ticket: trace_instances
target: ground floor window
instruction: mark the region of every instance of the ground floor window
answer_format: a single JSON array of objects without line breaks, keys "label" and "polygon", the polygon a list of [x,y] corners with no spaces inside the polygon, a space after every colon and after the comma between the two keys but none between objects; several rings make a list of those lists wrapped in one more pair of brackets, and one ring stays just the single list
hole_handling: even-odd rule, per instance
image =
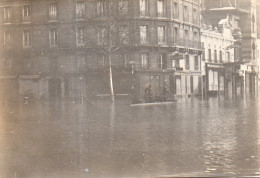
[{"label": "ground floor window", "polygon": [[214,71],[210,70],[208,72],[208,87],[209,91],[218,91],[218,71]]},{"label": "ground floor window", "polygon": [[177,76],[175,77],[176,81],[176,94],[179,95],[181,94],[182,90],[181,84],[182,86],[181,80],[181,76]]},{"label": "ground floor window", "polygon": [[190,76],[190,92],[193,93],[194,93],[194,89],[193,80],[193,76]]}]

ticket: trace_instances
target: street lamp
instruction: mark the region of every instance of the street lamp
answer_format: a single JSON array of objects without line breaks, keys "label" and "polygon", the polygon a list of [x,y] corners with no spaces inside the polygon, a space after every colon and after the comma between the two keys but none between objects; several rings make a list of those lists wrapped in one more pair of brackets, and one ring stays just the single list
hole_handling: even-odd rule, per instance
[{"label": "street lamp", "polygon": [[135,103],[136,101],[136,96],[137,98],[136,93],[135,84],[134,71],[135,65],[138,64],[136,61],[132,60],[130,61],[129,62],[130,66],[131,64],[131,97],[132,103]]}]

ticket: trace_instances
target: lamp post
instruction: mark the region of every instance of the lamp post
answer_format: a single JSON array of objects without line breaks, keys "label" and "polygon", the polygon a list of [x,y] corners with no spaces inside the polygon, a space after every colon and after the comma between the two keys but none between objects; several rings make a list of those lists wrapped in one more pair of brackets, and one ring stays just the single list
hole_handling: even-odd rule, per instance
[{"label": "lamp post", "polygon": [[136,61],[132,60],[130,61],[129,62],[130,66],[131,64],[131,97],[132,103],[135,103],[136,101],[136,96],[137,98],[136,94],[135,81],[134,72],[136,63],[137,65],[138,63]]}]

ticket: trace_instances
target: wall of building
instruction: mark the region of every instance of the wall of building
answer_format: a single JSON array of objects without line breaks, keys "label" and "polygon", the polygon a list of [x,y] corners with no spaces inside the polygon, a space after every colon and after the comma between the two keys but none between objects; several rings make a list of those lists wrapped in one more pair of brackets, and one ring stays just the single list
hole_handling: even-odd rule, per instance
[{"label": "wall of building", "polygon": [[[48,81],[28,81],[28,79],[19,79],[20,93],[26,93],[30,89],[35,90],[34,95],[40,97],[47,94],[51,87],[62,92],[61,96],[78,97],[83,95],[86,96],[88,87],[88,72],[95,70],[105,69],[108,65],[107,57],[105,53],[97,43],[99,28],[104,27],[107,13],[105,9],[103,17],[98,16],[97,7],[97,1],[80,1],[85,3],[85,10],[82,18],[77,18],[76,5],[79,1],[69,0],[58,0],[54,1],[50,0],[42,1],[10,1],[0,0],[0,14],[4,14],[4,8],[9,7],[11,16],[10,21],[6,22],[3,16],[0,20],[1,29],[0,36],[0,45],[1,59],[5,59],[9,63],[10,69],[8,74],[38,75]],[[158,14],[158,4],[157,0],[151,0],[147,1],[148,5],[147,13],[143,16],[140,12],[140,0],[128,1],[128,13],[112,28],[112,32],[116,34],[113,42],[118,43],[118,31],[120,26],[126,25],[129,30],[129,43],[125,44],[116,52],[111,54],[112,64],[115,70],[123,66],[128,73],[131,71],[129,61],[135,61],[134,70],[163,72],[163,70],[170,70],[174,71],[176,62],[172,56],[173,52],[178,51],[184,56],[189,56],[189,62],[185,59],[180,59],[179,64],[183,71],[179,71],[179,75],[186,76],[186,72],[191,72],[190,76],[193,76],[192,70],[196,73],[193,80],[195,88],[200,85],[196,77],[200,70],[200,55],[202,48],[200,41],[200,20],[199,15],[200,9],[198,0],[164,0],[163,14]],[[140,25],[147,25],[147,44],[140,44]],[[141,54],[145,52],[149,55],[149,66],[146,70],[141,68]],[[52,3],[56,3],[57,13],[56,19],[49,19],[49,8]],[[77,28],[84,28],[84,34],[83,44],[77,45]],[[50,45],[50,30],[57,29],[57,44],[53,46]],[[158,27],[164,27],[165,31],[164,35],[165,41],[162,45],[158,43]],[[30,44],[27,48],[23,46],[24,40],[23,34],[27,30],[30,34]],[[23,5],[29,5],[30,11],[30,15],[25,22],[23,16]],[[4,46],[4,35],[6,31],[10,32],[11,40],[10,46]],[[166,67],[162,68],[160,67],[158,58],[161,53],[165,55]],[[50,78],[56,78],[59,86],[55,86],[50,85]],[[128,59],[121,59],[125,53]],[[195,56],[197,56],[198,60],[195,66]],[[118,5],[115,5],[114,10],[118,9]],[[198,89],[191,89],[197,93]],[[118,92],[124,92],[120,89],[117,89]],[[97,76],[96,80],[100,80]],[[138,17],[137,19],[131,17]]]},{"label": "wall of building", "polygon": [[[205,26],[202,28],[201,35],[201,40],[204,45],[205,52],[204,53],[204,59],[206,62],[221,63],[235,62],[234,53],[234,46],[233,46],[235,41],[233,37],[232,33],[230,33],[231,29],[224,29],[222,32],[221,30],[217,28],[213,29],[212,28],[211,26]],[[215,55],[214,53],[215,49],[217,53],[217,59],[215,59]],[[220,58],[220,56],[222,53],[222,62]],[[230,56],[229,60],[228,58],[228,52]],[[211,54],[210,56],[209,50],[210,48]]]}]

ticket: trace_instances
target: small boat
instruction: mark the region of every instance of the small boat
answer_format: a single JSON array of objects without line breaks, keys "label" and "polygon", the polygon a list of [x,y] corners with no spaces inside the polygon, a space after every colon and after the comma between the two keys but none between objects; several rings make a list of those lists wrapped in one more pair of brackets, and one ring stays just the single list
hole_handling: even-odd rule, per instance
[{"label": "small boat", "polygon": [[157,102],[149,103],[139,103],[129,105],[131,106],[143,106],[156,105],[160,105],[171,104],[175,102],[176,101],[178,100],[172,100],[170,101]]}]

